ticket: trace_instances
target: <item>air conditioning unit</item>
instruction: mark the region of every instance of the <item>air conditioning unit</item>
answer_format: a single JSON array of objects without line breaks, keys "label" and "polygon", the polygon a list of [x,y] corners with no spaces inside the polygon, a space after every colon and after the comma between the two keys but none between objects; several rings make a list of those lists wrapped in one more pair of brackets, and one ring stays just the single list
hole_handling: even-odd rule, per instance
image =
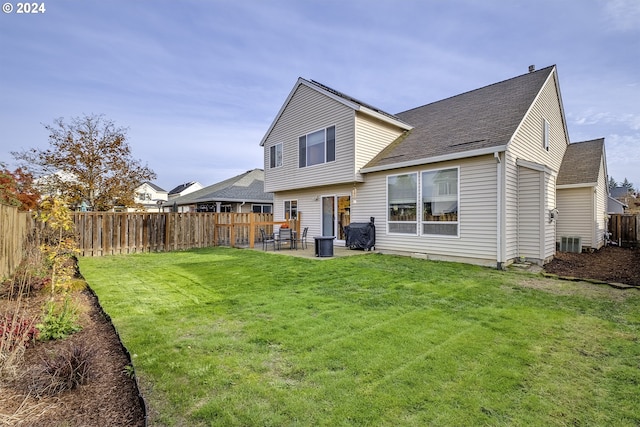
[{"label": "air conditioning unit", "polygon": [[581,253],[582,249],[581,241],[581,237],[574,237],[562,236],[560,244],[560,251],[564,252]]}]

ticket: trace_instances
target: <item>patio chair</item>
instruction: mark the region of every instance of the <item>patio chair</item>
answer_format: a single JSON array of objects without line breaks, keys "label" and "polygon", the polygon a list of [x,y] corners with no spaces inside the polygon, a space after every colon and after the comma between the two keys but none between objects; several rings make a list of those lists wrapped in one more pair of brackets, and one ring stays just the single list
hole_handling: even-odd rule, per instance
[{"label": "patio chair", "polygon": [[273,245],[273,248],[275,252],[276,246],[276,240],[272,237],[274,236],[267,236],[264,229],[260,229],[262,240],[263,246],[263,250],[267,250],[269,244]]},{"label": "patio chair", "polygon": [[307,238],[308,228],[310,227],[305,227],[303,230],[302,234],[296,240],[296,249],[299,242],[302,249],[306,249],[307,245]]},{"label": "patio chair", "polygon": [[293,249],[295,242],[293,238],[293,234],[291,229],[287,228],[281,228],[279,231],[278,245],[281,250],[281,248],[283,243],[288,243],[290,249]]}]

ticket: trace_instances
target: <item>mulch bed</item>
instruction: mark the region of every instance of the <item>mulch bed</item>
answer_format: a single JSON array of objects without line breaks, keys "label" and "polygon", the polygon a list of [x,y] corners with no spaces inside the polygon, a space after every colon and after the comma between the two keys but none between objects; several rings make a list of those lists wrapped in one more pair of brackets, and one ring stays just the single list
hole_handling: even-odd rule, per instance
[{"label": "mulch bed", "polygon": [[[81,311],[80,322],[82,330],[65,339],[46,342],[38,342],[27,348],[17,377],[3,382],[0,386],[0,425],[33,426],[43,427],[56,426],[78,427],[83,426],[127,426],[140,427],[145,425],[144,405],[140,398],[135,380],[126,367],[130,362],[111,323],[104,315],[94,295],[89,290],[74,293],[74,298]],[[88,346],[91,350],[92,355],[89,381],[78,388],[53,396],[36,397],[28,391],[36,368],[41,365],[43,357],[62,351],[74,344]],[[27,297],[24,302],[30,307],[32,315],[40,313],[48,295],[38,294]],[[0,309],[8,302],[0,300]]]},{"label": "mulch bed", "polygon": [[625,248],[609,246],[593,252],[577,253],[558,252],[553,260],[544,266],[544,270],[549,273],[564,277],[569,277],[598,280],[609,283],[621,283],[627,285],[640,286],[640,248]]}]

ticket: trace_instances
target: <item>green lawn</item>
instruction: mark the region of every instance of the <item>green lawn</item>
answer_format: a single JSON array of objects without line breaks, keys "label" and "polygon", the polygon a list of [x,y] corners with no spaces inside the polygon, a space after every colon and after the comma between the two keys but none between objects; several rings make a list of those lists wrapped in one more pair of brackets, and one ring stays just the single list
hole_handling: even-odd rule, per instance
[{"label": "green lawn", "polygon": [[324,260],[304,259],[240,249],[217,248],[183,252],[80,259],[80,270],[113,320],[131,354],[151,412],[150,425],[176,426],[219,425],[265,426],[312,425],[431,425],[454,426],[498,425],[513,426],[548,425],[613,426],[640,426],[640,292],[634,289],[623,291],[602,286],[560,281],[466,265],[373,254]]}]

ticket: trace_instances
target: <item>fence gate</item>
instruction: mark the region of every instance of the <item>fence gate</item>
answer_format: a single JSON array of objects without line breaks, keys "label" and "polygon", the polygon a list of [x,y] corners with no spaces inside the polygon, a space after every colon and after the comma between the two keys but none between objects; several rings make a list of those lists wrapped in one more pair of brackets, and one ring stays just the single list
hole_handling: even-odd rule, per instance
[{"label": "fence gate", "polygon": [[623,247],[637,247],[640,239],[640,215],[620,214],[611,214],[609,219],[608,230],[610,234],[610,240]]}]

